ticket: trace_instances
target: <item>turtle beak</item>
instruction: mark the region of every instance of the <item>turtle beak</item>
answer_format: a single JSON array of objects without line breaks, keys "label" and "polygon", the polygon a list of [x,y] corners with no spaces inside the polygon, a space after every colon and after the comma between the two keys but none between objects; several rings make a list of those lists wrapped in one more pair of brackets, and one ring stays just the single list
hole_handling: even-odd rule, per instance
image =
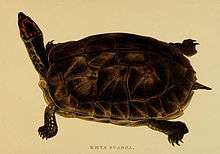
[{"label": "turtle beak", "polygon": [[22,27],[22,23],[26,18],[27,20],[27,17],[23,12],[19,12],[18,15],[18,24],[20,29]]},{"label": "turtle beak", "polygon": [[18,18],[19,20],[22,19],[26,18],[26,16],[23,12],[19,12],[18,14]]}]

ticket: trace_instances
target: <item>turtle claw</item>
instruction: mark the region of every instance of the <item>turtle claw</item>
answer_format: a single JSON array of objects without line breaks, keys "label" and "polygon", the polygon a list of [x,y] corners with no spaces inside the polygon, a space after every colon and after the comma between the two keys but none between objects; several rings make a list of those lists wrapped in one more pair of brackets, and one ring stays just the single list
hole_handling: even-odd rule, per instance
[{"label": "turtle claw", "polygon": [[192,44],[196,45],[201,45],[199,43],[195,42],[195,43]]},{"label": "turtle claw", "polygon": [[175,144],[179,146],[180,146],[180,142],[183,143],[183,141],[182,140],[185,133],[184,133],[176,132],[178,133],[173,133],[169,135],[168,134],[168,139],[169,143],[171,143],[174,147],[175,145]]},{"label": "turtle claw", "polygon": [[193,45],[201,45],[197,42],[195,41],[197,40],[192,40]]},{"label": "turtle claw", "polygon": [[174,142],[179,146],[180,146],[179,141]]}]

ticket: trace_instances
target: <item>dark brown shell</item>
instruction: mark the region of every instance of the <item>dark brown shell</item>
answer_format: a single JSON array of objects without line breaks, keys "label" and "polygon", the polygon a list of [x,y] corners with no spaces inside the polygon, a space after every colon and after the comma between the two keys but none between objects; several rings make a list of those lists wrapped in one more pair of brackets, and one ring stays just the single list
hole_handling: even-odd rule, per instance
[{"label": "dark brown shell", "polygon": [[195,76],[195,72],[190,64],[189,60],[176,48],[172,47],[167,43],[159,41],[155,39],[132,34],[120,33],[110,33],[91,36],[81,40],[73,42],[60,43],[51,48],[49,52],[49,68],[47,76],[47,81],[51,95],[56,105],[60,108],[60,112],[65,112],[65,116],[76,117],[94,120],[104,119],[105,122],[122,121],[126,124],[132,121],[150,118],[163,119],[170,119],[175,118],[181,115],[193,93],[191,89],[193,84],[196,80]]}]

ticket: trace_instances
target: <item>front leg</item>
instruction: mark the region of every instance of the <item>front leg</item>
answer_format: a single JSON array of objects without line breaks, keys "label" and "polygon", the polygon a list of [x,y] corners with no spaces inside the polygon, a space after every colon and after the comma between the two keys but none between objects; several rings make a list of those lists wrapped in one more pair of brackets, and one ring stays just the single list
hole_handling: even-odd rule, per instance
[{"label": "front leg", "polygon": [[158,120],[150,119],[151,120],[147,120],[146,125],[147,123],[147,126],[154,130],[156,130],[165,133],[167,136],[168,134],[168,140],[174,147],[174,143],[178,145],[179,145],[179,141],[182,142],[183,137],[187,132],[188,134],[188,129],[185,124],[185,123],[178,121],[174,122],[162,120]]},{"label": "front leg", "polygon": [[56,106],[52,104],[51,104],[47,106],[44,113],[44,125],[39,128],[38,130],[39,134],[43,139],[45,138],[47,139],[52,137],[56,135],[58,131],[58,127],[56,121],[55,114],[56,110]]}]

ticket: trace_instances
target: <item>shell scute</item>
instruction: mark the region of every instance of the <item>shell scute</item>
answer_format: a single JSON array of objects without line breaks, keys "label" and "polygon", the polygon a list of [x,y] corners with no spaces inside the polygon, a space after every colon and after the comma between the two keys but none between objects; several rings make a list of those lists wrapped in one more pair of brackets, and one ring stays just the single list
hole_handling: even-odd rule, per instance
[{"label": "shell scute", "polygon": [[111,117],[115,119],[128,119],[129,115],[129,107],[127,102],[114,102],[113,104],[112,102],[111,111]]},{"label": "shell scute", "polygon": [[97,68],[103,67],[107,67],[105,66],[110,65],[114,63],[115,59],[114,60],[115,54],[116,53],[110,52],[102,52],[98,54],[94,54],[93,57],[88,63],[89,66]]},{"label": "shell scute", "polygon": [[148,118],[148,112],[147,108],[148,109],[147,105],[145,101],[136,100],[132,100],[130,101],[129,102],[130,116],[129,115],[130,120],[144,119]]},{"label": "shell scute", "polygon": [[114,67],[108,67],[101,70],[100,70],[98,79],[97,83],[98,95],[101,101],[102,100],[110,100],[112,101],[127,100],[128,98],[126,83],[126,78],[127,68],[125,67],[116,66]]},{"label": "shell scute", "polygon": [[85,57],[81,56],[76,56],[78,57],[74,57],[70,64],[69,65],[69,66],[65,72],[64,75],[65,77],[70,76],[76,75],[78,74],[82,74],[88,70],[87,62],[86,61]]}]

